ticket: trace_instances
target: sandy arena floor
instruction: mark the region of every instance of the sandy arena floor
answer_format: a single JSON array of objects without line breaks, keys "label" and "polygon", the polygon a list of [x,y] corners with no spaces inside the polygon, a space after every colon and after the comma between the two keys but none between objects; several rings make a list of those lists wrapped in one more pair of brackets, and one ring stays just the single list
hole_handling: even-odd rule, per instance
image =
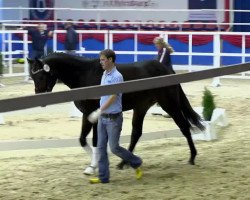
[{"label": "sandy arena floor", "polygon": [[[225,108],[230,123],[228,127],[221,128],[218,134],[218,140],[211,142],[195,141],[198,152],[196,166],[188,166],[189,151],[184,137],[172,138],[143,142],[139,142],[135,152],[143,158],[144,162],[143,168],[144,172],[143,178],[139,181],[135,180],[134,171],[130,169],[120,171],[115,168],[120,159],[110,155],[111,180],[110,184],[90,185],[88,181],[89,177],[82,174],[83,170],[89,161],[87,154],[79,147],[56,149],[24,150],[16,151],[2,151],[0,155],[0,199],[9,200],[21,200],[74,199],[116,199],[144,199],[205,200],[216,200],[234,199],[245,200],[250,199],[250,103],[250,80],[231,80],[223,79],[221,87],[215,88],[210,86],[212,80],[206,80],[183,84],[184,90],[193,106],[200,106],[202,93],[206,85],[215,95],[216,106]],[[67,103],[43,108],[7,113],[3,113],[6,125],[0,125],[0,141],[31,139],[69,138],[80,137],[81,118],[70,118],[71,105]],[[144,132],[151,132],[175,129],[176,127],[172,119],[156,116],[147,115],[144,124]],[[0,99],[15,97],[33,94],[34,88],[32,84],[21,83],[8,85],[0,89]],[[123,135],[131,133],[131,112],[124,115]],[[58,84],[54,91],[65,90],[65,86]]]}]

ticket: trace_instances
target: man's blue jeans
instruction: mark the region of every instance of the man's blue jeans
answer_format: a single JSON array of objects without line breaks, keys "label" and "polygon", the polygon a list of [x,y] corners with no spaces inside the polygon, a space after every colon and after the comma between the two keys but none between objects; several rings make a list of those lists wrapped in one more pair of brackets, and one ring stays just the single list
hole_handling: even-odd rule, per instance
[{"label": "man's blue jeans", "polygon": [[142,160],[137,156],[136,156],[131,152],[127,150],[119,145],[119,141],[122,127],[123,119],[122,112],[121,115],[120,115],[115,119],[106,118],[101,116],[98,120],[98,144],[97,144],[100,156],[98,164],[99,166],[99,176],[100,180],[104,183],[109,181],[110,174],[109,169],[109,162],[107,150],[107,143],[109,142],[110,149],[112,153],[116,155],[122,159],[130,163],[131,167],[135,168],[139,167],[142,163]]}]

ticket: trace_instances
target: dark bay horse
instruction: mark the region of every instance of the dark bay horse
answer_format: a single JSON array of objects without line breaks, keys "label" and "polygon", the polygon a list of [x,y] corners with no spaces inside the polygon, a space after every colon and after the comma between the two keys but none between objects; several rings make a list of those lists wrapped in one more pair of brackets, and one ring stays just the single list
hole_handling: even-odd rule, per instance
[{"label": "dark bay horse", "polygon": [[[133,151],[138,141],[142,134],[143,123],[145,115],[148,110],[153,104],[158,103],[164,111],[165,111],[170,115],[186,138],[190,149],[190,154],[189,164],[195,164],[195,159],[197,152],[191,136],[190,128],[192,124],[202,130],[205,128],[201,123],[201,118],[192,108],[180,85],[180,84],[171,86],[123,94],[122,104],[124,111],[133,109],[132,128],[131,140],[128,150]],[[70,88],[77,88],[95,85],[99,85],[100,83],[103,72],[99,59],[89,59],[77,56],[60,53],[53,53],[40,60],[28,60],[30,67],[30,75],[34,81],[36,93],[51,92],[58,79]],[[138,62],[126,64],[116,64],[117,68],[122,74],[125,81],[170,74],[173,73],[162,64],[155,60],[149,60],[151,61]],[[82,127],[80,139],[80,143],[82,147],[87,147],[87,142],[86,138],[93,126],[93,146],[96,147],[97,143],[97,128],[96,124],[91,124],[87,119],[88,115],[99,107],[99,99],[89,99],[91,100],[76,101],[74,102],[77,108],[83,113],[82,122]],[[125,163],[124,160],[117,166],[122,169]]]}]

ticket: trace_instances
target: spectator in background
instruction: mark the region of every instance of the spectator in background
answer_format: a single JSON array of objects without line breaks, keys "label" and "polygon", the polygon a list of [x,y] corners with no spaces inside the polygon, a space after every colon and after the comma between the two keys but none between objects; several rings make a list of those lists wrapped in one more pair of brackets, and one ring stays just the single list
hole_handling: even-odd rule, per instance
[{"label": "spectator in background", "polygon": [[32,40],[32,59],[39,58],[43,57],[45,55],[44,48],[47,41],[49,37],[52,37],[53,33],[52,31],[48,30],[46,24],[37,24],[39,25],[35,28],[28,28],[28,34],[31,36]]},{"label": "spectator in background", "polygon": [[176,72],[173,69],[171,59],[170,53],[171,55],[174,51],[172,47],[167,43],[163,40],[165,39],[161,37],[157,37],[155,38],[154,38],[153,42],[154,44],[158,50],[158,56],[157,60],[161,63],[162,63],[167,67],[174,73]]},{"label": "spectator in background", "polygon": [[78,37],[76,31],[75,31],[72,23],[70,22],[66,22],[68,23],[65,23],[66,35],[64,46],[65,46],[66,53],[71,54],[75,54],[76,52],[78,41]]}]

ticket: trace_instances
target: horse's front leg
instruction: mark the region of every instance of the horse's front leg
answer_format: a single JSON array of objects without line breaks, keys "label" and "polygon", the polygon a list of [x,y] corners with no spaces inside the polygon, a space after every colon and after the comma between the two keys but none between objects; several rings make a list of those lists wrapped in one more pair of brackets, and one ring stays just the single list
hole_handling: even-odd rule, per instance
[{"label": "horse's front leg", "polygon": [[[146,113],[147,111],[147,109],[146,109],[142,111],[141,112],[137,110],[134,110],[132,122],[132,131],[130,143],[128,150],[132,152],[133,152],[134,149],[142,134],[143,121]],[[123,169],[125,165],[126,165],[130,164],[125,161],[123,159],[117,166],[118,169]]]},{"label": "horse's front leg", "polygon": [[[98,161],[97,142],[97,126],[96,124],[92,125],[87,119],[86,115],[83,115],[82,120],[82,130],[80,138],[80,143],[83,148],[90,157],[91,159],[90,165],[84,170],[84,174],[89,175],[91,175],[95,173],[95,169],[97,168]],[[93,135],[92,139],[93,147],[90,146],[87,142],[87,137],[93,126]]]}]

